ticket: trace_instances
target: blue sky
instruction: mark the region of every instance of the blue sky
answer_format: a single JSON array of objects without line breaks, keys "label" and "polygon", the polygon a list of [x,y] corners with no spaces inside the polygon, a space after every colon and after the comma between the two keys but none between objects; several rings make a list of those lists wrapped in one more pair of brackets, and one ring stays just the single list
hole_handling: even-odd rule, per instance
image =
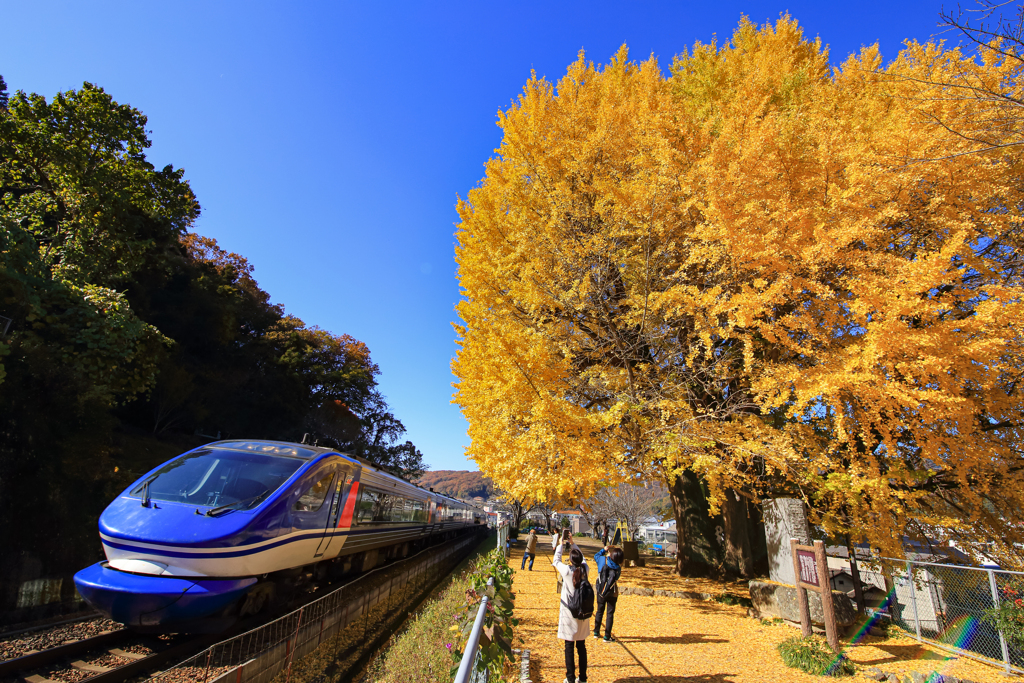
[{"label": "blue sky", "polygon": [[53,2],[0,0],[0,71],[10,88],[51,96],[89,80],[148,115],[153,144],[148,156],[154,164],[182,166],[204,209],[195,230],[250,259],[260,286],[304,322],[366,341],[381,370],[380,388],[433,469],[477,469],[463,457],[467,425],[451,401],[454,306],[459,296],[454,261],[455,201],[480,181],[484,163],[501,141],[495,114],[519,94],[532,69],[554,81],[583,48],[596,62],[604,62],[625,42],[635,60],[655,54],[666,69],[673,56],[698,40],[728,39],[743,13],[760,24],[788,10],[811,35],[829,44],[833,63],[877,41],[887,59],[894,57],[904,39],[935,37],[941,2],[615,2],[210,2]]}]

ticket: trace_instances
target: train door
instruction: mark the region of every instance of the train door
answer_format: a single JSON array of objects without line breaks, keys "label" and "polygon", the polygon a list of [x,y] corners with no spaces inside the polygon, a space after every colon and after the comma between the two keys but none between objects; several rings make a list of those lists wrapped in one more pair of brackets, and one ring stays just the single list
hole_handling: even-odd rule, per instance
[{"label": "train door", "polygon": [[333,532],[338,525],[338,521],[341,510],[341,504],[342,496],[348,473],[344,468],[338,467],[336,476],[334,482],[329,512],[324,527],[324,533],[314,557],[319,558],[325,554],[333,541],[334,536]]}]

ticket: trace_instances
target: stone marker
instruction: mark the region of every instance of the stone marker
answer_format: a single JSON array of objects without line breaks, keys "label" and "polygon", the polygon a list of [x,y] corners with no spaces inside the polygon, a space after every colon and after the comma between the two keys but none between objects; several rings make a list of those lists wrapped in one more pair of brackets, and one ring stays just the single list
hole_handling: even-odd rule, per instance
[{"label": "stone marker", "polygon": [[[800,623],[797,592],[794,587],[761,581],[751,580],[748,585],[754,609],[760,618],[771,617],[779,617],[791,622]],[[844,593],[833,591],[832,596],[837,625],[848,626],[855,622],[857,615],[856,609],[851,600]],[[812,624],[824,626],[824,618],[820,593],[808,592],[808,600]]]},{"label": "stone marker", "polygon": [[809,527],[803,502],[793,498],[779,498],[764,501],[763,511],[769,566],[769,574],[772,581],[795,586],[795,578],[790,548],[790,539],[796,538],[802,545],[812,545]]}]

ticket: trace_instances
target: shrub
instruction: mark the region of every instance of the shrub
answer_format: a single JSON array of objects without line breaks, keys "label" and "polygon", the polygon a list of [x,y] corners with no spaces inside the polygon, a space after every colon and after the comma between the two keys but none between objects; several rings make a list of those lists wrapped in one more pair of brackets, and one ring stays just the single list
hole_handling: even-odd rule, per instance
[{"label": "shrub", "polygon": [[1000,607],[983,610],[983,620],[1001,632],[1006,639],[1019,648],[1024,646],[1024,581],[1017,579],[1006,580],[999,583]]},{"label": "shrub", "polygon": [[[501,549],[494,549],[477,563],[469,577],[472,586],[465,592],[465,602],[456,617],[456,624],[451,630],[458,631],[462,644],[452,648],[453,665],[451,673],[454,677],[462,658],[464,644],[473,626],[483,596],[489,598],[484,619],[484,632],[480,640],[481,655],[478,661],[478,670],[487,670],[493,680],[504,679],[505,667],[515,661],[512,649],[513,626],[518,625],[518,619],[513,617],[514,595],[511,590],[513,573]],[[493,578],[493,585],[487,586],[488,578]]]},{"label": "shrub", "polygon": [[805,638],[801,636],[795,636],[777,645],[783,663],[792,668],[797,668],[809,674],[837,677],[852,675],[856,672],[854,666],[843,652],[837,655],[821,637],[813,636]]},{"label": "shrub", "polygon": [[736,596],[727,592],[722,592],[722,593],[714,597],[713,600],[718,603],[728,605],[739,605],[747,607],[752,607],[753,605],[752,601],[749,597]]}]

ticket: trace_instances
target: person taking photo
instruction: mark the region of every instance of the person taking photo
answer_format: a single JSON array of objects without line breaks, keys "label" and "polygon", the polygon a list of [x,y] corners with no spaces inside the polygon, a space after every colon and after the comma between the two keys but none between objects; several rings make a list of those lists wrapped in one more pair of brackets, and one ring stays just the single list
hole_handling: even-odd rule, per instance
[{"label": "person taking photo", "polygon": [[605,629],[604,642],[612,642],[612,629],[614,616],[617,604],[618,592],[617,582],[621,574],[621,567],[623,560],[623,552],[620,548],[607,546],[595,553],[595,559],[598,569],[598,578],[595,586],[596,604],[595,623],[593,632],[594,638],[599,638],[602,620],[607,607],[607,619],[605,623]]},{"label": "person taking photo", "polygon": [[[593,607],[593,590],[588,581],[588,566],[582,553],[579,548],[574,547],[570,549],[568,565],[561,561],[561,547],[556,552],[553,564],[556,570],[563,579],[561,592],[557,635],[564,643],[566,674],[564,683],[587,683],[587,662],[586,639],[589,632],[590,616],[584,609],[585,618],[579,618],[573,614],[573,608],[580,608],[581,598],[590,590],[590,612]],[[579,660],[579,674],[578,679],[574,652],[574,648]]]}]

